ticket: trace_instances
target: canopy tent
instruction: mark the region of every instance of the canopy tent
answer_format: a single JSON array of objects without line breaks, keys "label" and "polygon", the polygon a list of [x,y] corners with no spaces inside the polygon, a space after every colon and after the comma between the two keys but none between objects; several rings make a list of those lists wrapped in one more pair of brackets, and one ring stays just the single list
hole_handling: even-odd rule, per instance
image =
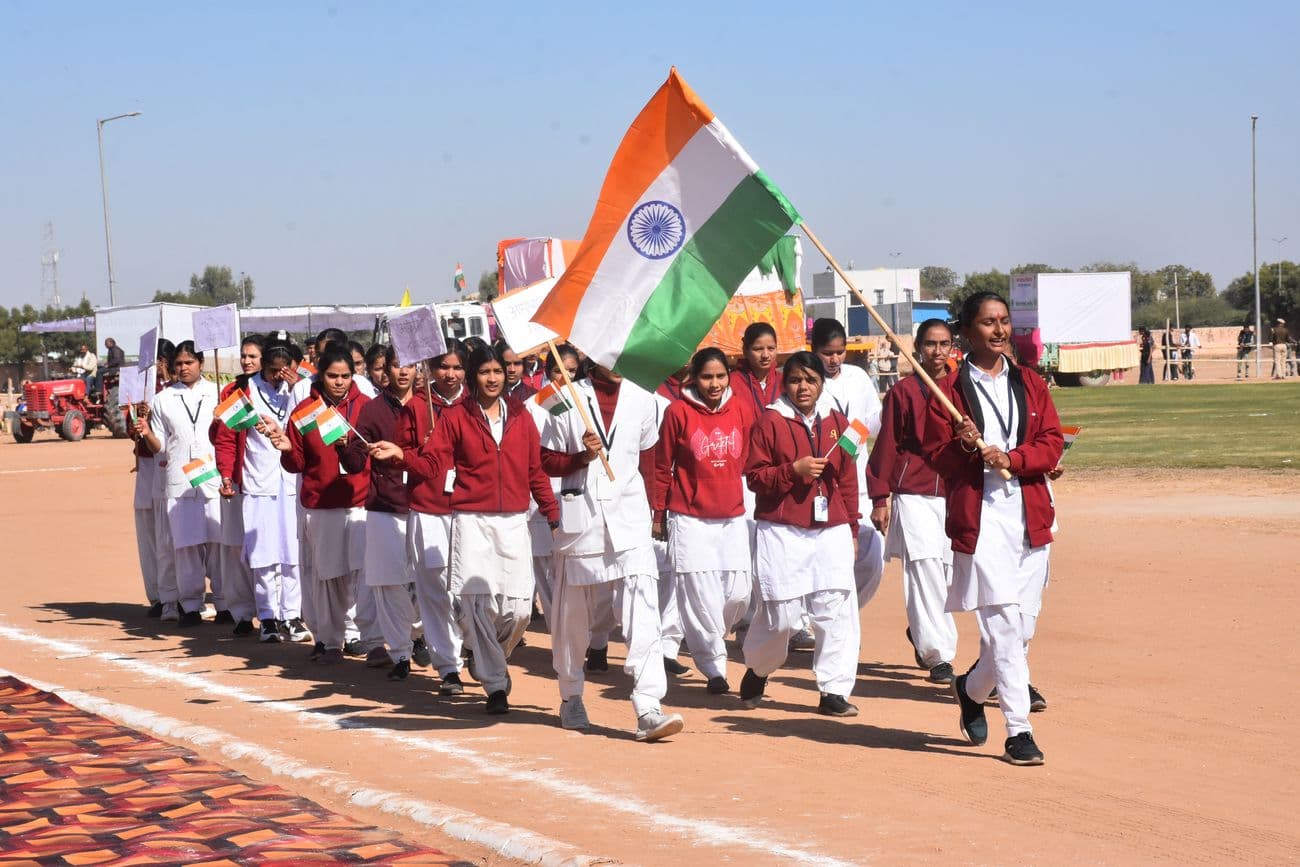
[{"label": "canopy tent", "polygon": [[22,326],[20,331],[24,333],[76,333],[81,332],[90,333],[94,331],[95,325],[95,316],[81,316],[54,321],[29,323]]},{"label": "canopy tent", "polygon": [[306,305],[306,306],[250,308],[240,310],[241,325],[244,331],[262,333],[279,330],[314,334],[326,328],[337,328],[349,332],[371,331],[380,320],[403,308],[396,305]]}]

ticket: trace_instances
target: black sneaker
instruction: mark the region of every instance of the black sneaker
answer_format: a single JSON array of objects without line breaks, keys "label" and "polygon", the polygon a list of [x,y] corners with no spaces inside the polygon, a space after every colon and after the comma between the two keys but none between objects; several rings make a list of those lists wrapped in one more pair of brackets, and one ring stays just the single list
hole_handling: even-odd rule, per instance
[{"label": "black sneaker", "polygon": [[740,685],[740,698],[745,707],[754,708],[760,704],[764,696],[767,678],[758,676],[752,669],[747,669]]},{"label": "black sneaker", "polygon": [[254,627],[251,620],[242,620],[238,622],[233,630],[233,634],[237,636],[246,636],[252,634]]},{"label": "black sneaker", "polygon": [[667,674],[675,676],[682,676],[690,673],[690,669],[681,663],[676,658],[664,656],[664,667]]},{"label": "black sneaker", "polygon": [[344,654],[351,657],[364,657],[366,652],[360,639],[356,638],[345,642],[343,649]]},{"label": "black sneaker", "polygon": [[387,673],[387,679],[391,681],[399,681],[404,680],[410,675],[411,669],[411,665],[410,660],[404,658],[398,660],[394,666]]},{"label": "black sneaker", "polygon": [[229,610],[218,610],[212,622],[215,624],[233,624],[237,622]]},{"label": "black sneaker", "polygon": [[432,662],[431,653],[424,638],[421,637],[414,640],[411,660],[413,664],[422,667],[429,667]]},{"label": "black sneaker", "polygon": [[954,674],[951,664],[942,662],[931,668],[927,679],[933,683],[946,685],[952,682]]},{"label": "black sneaker", "polygon": [[507,713],[509,710],[508,698],[505,690],[499,690],[490,694],[487,699],[485,710],[487,714],[499,715]]},{"label": "black sneaker", "polygon": [[847,701],[845,697],[839,695],[822,693],[820,697],[818,708],[818,712],[824,715],[840,717],[852,717],[858,715],[858,708]]},{"label": "black sneaker", "polygon": [[439,688],[439,693],[443,695],[458,695],[463,694],[464,688],[458,672],[452,672],[441,677],[441,682]]},{"label": "black sneaker", "polygon": [[1005,752],[1001,759],[1013,765],[1024,766],[1042,765],[1044,761],[1044,754],[1037,746],[1030,732],[1022,732],[1016,736],[1008,738],[1005,743]]},{"label": "black sneaker", "polygon": [[1028,687],[1031,712],[1042,712],[1046,710],[1048,705],[1047,701],[1043,695],[1031,684]]},{"label": "black sneaker", "polygon": [[706,690],[709,694],[718,695],[729,693],[730,687],[725,677],[718,676],[710,678],[707,682]]},{"label": "black sneaker", "polygon": [[607,656],[607,648],[589,648],[586,655],[585,670],[589,673],[603,673],[608,672],[609,668]]},{"label": "black sneaker", "polygon": [[148,609],[146,615],[148,618],[155,619],[160,619],[163,611],[163,604],[160,602],[154,602]]},{"label": "black sneaker", "polygon": [[925,669],[927,668],[914,643],[909,626],[905,631],[905,635],[913,650],[915,663],[918,668]]},{"label": "black sneaker", "polygon": [[972,745],[979,746],[986,742],[988,735],[988,728],[983,705],[969,698],[965,689],[968,675],[962,675],[954,678],[951,685],[953,693],[959,703],[960,709],[960,727],[963,734]]},{"label": "black sneaker", "polygon": [[323,656],[326,650],[326,646],[323,642],[317,641],[314,645],[313,649],[309,656],[309,659],[314,661]]},{"label": "black sneaker", "polygon": [[281,643],[282,640],[279,623],[273,619],[261,620],[260,635],[260,641],[264,643]]},{"label": "black sneaker", "polygon": [[196,627],[202,625],[203,621],[200,611],[186,611],[181,614],[178,622],[178,626],[183,628],[190,627]]}]

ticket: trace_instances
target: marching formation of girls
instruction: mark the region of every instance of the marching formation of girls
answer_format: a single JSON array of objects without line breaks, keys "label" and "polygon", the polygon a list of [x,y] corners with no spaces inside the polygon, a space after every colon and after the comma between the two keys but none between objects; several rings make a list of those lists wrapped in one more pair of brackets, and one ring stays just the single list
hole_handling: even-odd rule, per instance
[{"label": "marching formation of girls", "polygon": [[[859,611],[877,593],[886,557],[902,559],[908,639],[932,682],[952,685],[963,733],[975,745],[989,737],[984,705],[995,696],[1007,722],[1006,761],[1042,763],[1027,716],[1046,702],[1029,683],[1027,655],[1046,584],[1054,510],[1047,478],[1058,474],[1063,435],[1043,380],[1009,361],[1010,311],[996,294],[968,299],[959,322],[970,352],[955,374],[946,365],[954,334],[940,319],[923,323],[916,337],[917,362],[964,416],[955,424],[917,376],[905,379],[881,401],[869,376],[844,362],[846,334],[834,319],[815,322],[810,347],[779,362],[775,329],[761,322],[746,329],[739,363],[708,347],[653,394],[562,345],[544,364],[474,338],[419,366],[401,365],[390,346],[360,347],[333,329],[320,333],[307,358],[287,340],[248,338],[241,349],[241,375],[220,391],[201,376],[203,356],[191,343],[159,343],[158,392],[134,422],[137,540],[150,616],[198,627],[209,591],[220,621],[268,643],[313,641],[312,660],[326,666],[359,656],[397,682],[430,667],[444,696],[463,694],[462,666],[482,689],[491,715],[510,712],[511,656],[536,618],[550,631],[561,727],[585,731],[592,723],[583,700],[585,680],[608,670],[611,635],[623,643],[635,737],[650,743],[683,731],[684,718],[664,708],[669,676],[689,673],[678,657],[685,650],[715,697],[733,692],[727,662],[744,661],[736,692],[743,707],[757,707],[792,649],[811,648],[817,713],[850,718],[861,644]],[[955,676],[956,611],[974,611],[981,638],[978,659],[966,674]]]}]

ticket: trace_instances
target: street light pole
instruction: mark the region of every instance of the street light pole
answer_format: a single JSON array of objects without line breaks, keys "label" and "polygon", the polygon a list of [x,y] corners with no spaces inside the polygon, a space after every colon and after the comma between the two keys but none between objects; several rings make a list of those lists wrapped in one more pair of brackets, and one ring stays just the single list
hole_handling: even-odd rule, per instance
[{"label": "street light pole", "polygon": [[1258,234],[1257,229],[1256,157],[1256,126],[1259,115],[1251,115],[1251,172],[1252,194],[1252,270],[1254,277],[1254,292],[1256,317],[1255,330],[1256,344],[1255,351],[1257,380],[1261,376],[1262,364],[1262,323],[1260,293],[1260,285],[1257,261]]},{"label": "street light pole", "polygon": [[892,260],[893,282],[892,327],[896,334],[898,331],[898,307],[899,303],[898,294],[898,288],[897,263],[898,259],[901,255],[901,251],[894,251],[889,253]]},{"label": "street light pole", "polygon": [[97,120],[97,133],[101,187],[106,243],[106,252],[108,272],[109,298],[110,306],[116,306],[115,291],[115,277],[112,254],[110,220],[103,145],[103,126],[112,121],[124,118],[140,116],[141,112],[136,111]]},{"label": "street light pole", "polygon": [[1280,298],[1282,286],[1282,258],[1281,246],[1288,238],[1286,235],[1281,237],[1271,239],[1278,245],[1277,252],[1277,267],[1278,279],[1277,288]]}]

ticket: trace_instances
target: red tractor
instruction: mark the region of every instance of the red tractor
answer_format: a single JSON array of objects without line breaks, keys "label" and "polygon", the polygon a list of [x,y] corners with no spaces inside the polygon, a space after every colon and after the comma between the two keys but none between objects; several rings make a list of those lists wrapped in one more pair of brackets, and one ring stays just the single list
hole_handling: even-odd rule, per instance
[{"label": "red tractor", "polygon": [[84,438],[89,429],[97,425],[103,425],[116,437],[127,437],[127,421],[118,403],[117,375],[112,373],[105,376],[102,395],[88,396],[85,381],[77,378],[25,383],[23,390],[23,404],[18,412],[9,414],[8,425],[17,443],[30,443],[38,430],[54,429],[66,440],[75,442]]}]

